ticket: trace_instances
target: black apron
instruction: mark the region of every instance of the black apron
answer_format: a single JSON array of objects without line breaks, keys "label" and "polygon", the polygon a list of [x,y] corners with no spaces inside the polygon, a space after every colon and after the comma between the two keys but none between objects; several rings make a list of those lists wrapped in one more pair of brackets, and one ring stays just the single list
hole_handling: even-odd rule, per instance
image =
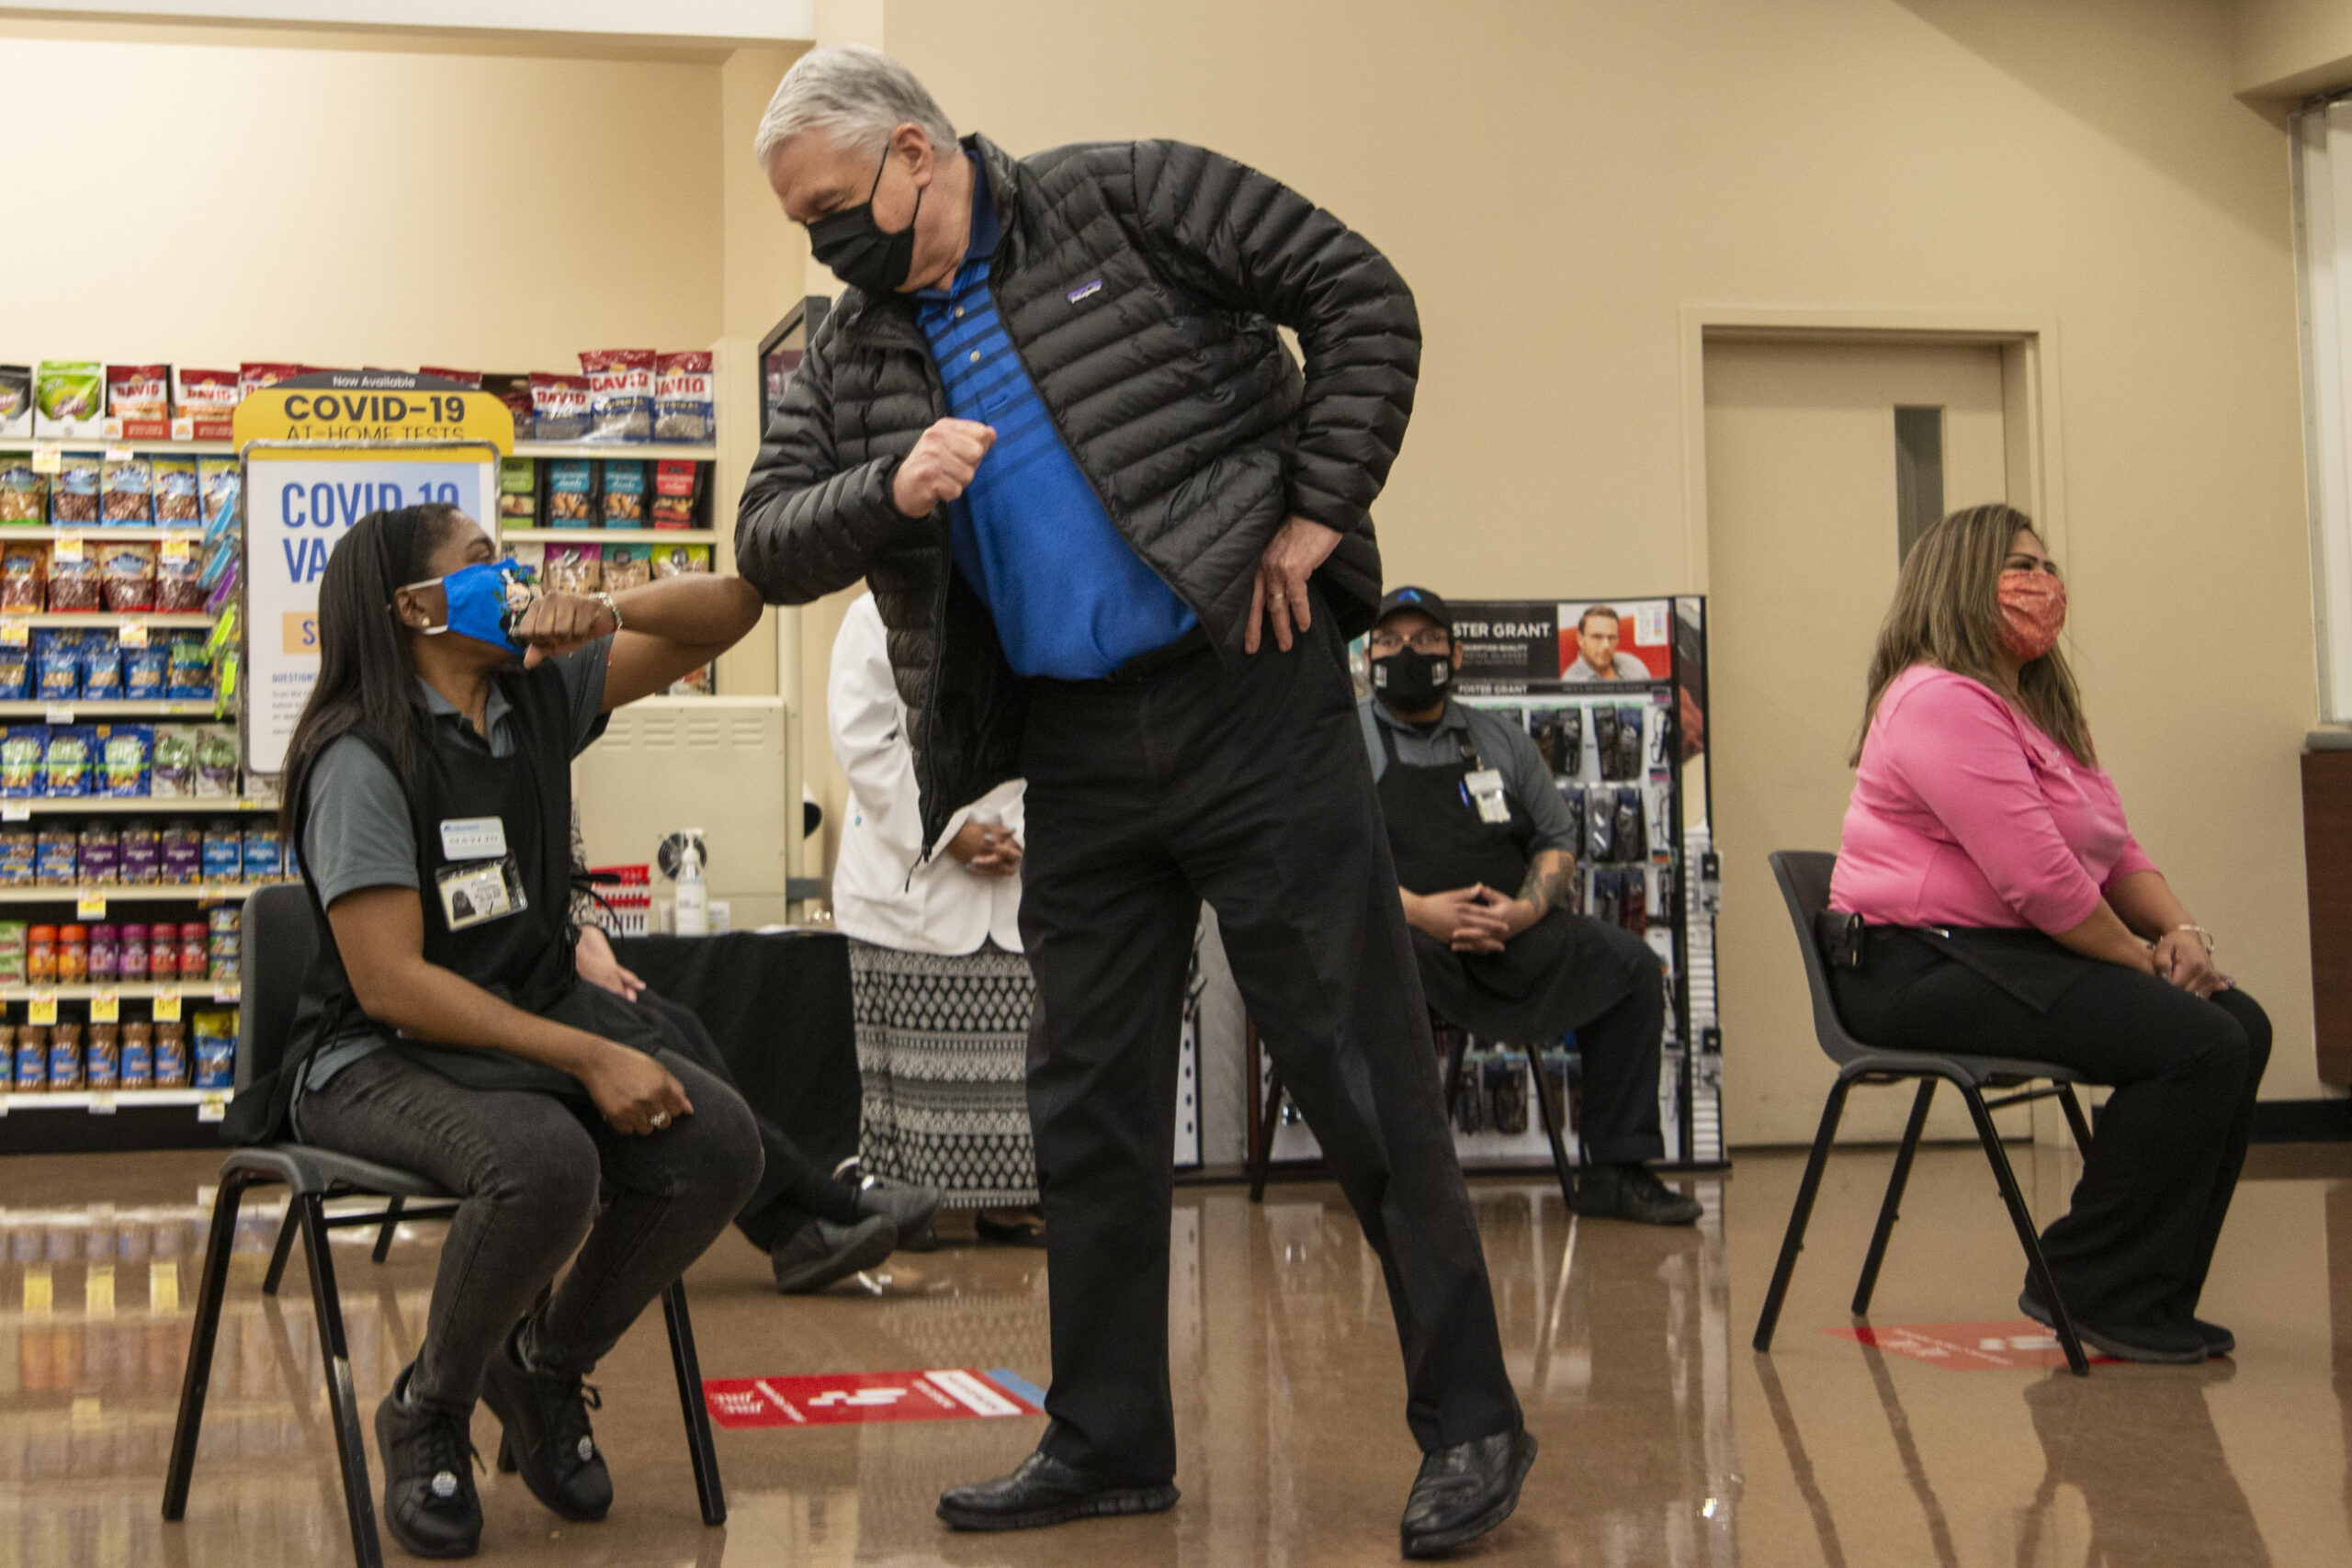
[{"label": "black apron", "polygon": [[[1485,1039],[1520,1044],[1555,1038],[1588,1021],[1623,998],[1626,988],[1614,963],[1605,964],[1606,979],[1578,961],[1580,918],[1556,907],[1496,953],[1459,953],[1415,928],[1414,947],[1430,1007],[1448,1021]],[[1374,716],[1387,761],[1377,788],[1400,886],[1423,896],[1480,884],[1511,897],[1525,884],[1536,829],[1521,805],[1505,793],[1509,820],[1492,824],[1482,819],[1467,785],[1468,775],[1486,765],[1465,732],[1460,735],[1458,761],[1432,767],[1402,763],[1390,728]]]},{"label": "black apron", "polygon": [[[519,1008],[652,1053],[665,1043],[662,1032],[622,998],[578,980],[569,907],[571,895],[571,712],[561,672],[550,663],[496,676],[512,706],[515,750],[502,759],[483,746],[458,744],[437,718],[408,797],[424,920],[423,956]],[[258,1142],[280,1135],[297,1086],[319,1043],[344,1036],[361,1010],[341,960],[317,886],[306,863],[300,868],[319,930],[319,948],[305,978],[279,1068],[236,1097],[224,1130],[233,1142]],[[501,918],[453,929],[438,888],[445,872],[476,863],[477,850],[450,854],[442,830],[444,823],[493,818],[500,821],[525,906]],[[391,1049],[465,1087],[585,1096],[578,1080],[557,1070],[494,1049],[425,1044],[389,1031]],[[379,735],[352,731],[393,766],[390,750]],[[293,842],[305,842],[309,803],[298,802]]]}]

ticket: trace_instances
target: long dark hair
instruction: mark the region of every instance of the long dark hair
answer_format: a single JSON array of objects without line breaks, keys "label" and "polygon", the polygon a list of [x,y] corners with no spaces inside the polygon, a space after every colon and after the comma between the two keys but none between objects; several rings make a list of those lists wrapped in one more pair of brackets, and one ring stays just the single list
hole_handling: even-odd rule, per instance
[{"label": "long dark hair", "polygon": [[318,632],[321,652],[320,673],[290,739],[282,774],[281,822],[288,837],[299,831],[298,814],[311,772],[327,747],[345,734],[363,729],[388,748],[403,787],[413,789],[419,761],[429,741],[430,721],[391,603],[397,588],[430,578],[429,558],[466,516],[453,504],[435,502],[370,513],[353,526],[330,553],[320,581]]}]

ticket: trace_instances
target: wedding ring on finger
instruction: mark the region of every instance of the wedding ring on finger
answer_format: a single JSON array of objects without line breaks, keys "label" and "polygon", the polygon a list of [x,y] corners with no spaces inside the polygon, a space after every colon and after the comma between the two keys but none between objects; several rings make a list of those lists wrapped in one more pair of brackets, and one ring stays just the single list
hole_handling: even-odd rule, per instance
[{"label": "wedding ring on finger", "polygon": [[671,1118],[667,1111],[656,1111],[650,1118],[650,1124],[656,1131],[662,1130],[669,1124]]}]

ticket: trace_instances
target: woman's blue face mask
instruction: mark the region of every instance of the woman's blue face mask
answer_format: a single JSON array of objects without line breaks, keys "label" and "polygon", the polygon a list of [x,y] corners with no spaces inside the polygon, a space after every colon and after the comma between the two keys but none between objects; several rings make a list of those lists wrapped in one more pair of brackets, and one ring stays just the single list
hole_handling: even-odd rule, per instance
[{"label": "woman's blue face mask", "polygon": [[402,585],[413,592],[439,584],[444,590],[447,615],[444,625],[421,628],[425,637],[450,632],[520,655],[526,647],[511,634],[540,592],[535,570],[511,558],[471,565],[447,576]]}]

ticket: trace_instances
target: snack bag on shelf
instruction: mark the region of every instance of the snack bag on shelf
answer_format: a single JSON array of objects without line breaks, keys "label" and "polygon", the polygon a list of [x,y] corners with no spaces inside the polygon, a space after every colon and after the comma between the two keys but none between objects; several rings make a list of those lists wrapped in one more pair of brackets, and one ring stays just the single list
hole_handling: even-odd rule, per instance
[{"label": "snack bag on shelf", "polygon": [[202,637],[175,636],[167,645],[166,698],[181,700],[209,701],[213,695],[212,671]]},{"label": "snack bag on shelf", "polygon": [[240,368],[237,391],[238,400],[283,381],[306,373],[310,367],[298,364],[254,362],[243,362]]},{"label": "snack bag on shelf", "polygon": [[110,525],[148,526],[153,523],[153,482],[152,465],[146,457],[135,455],[104,459],[101,470],[101,522]]},{"label": "snack bag on shelf", "polygon": [[201,522],[198,462],[194,457],[161,456],[150,459],[153,481],[154,523],[160,526],[197,527]]},{"label": "snack bag on shelf", "polygon": [[168,647],[150,640],[147,644],[123,649],[123,695],[132,700],[151,701],[163,699],[166,689]]},{"label": "snack bag on shelf", "polygon": [[658,356],[652,436],[657,441],[696,444],[707,443],[715,437],[715,382],[709,351],[670,352]]},{"label": "snack bag on shelf", "polygon": [[590,385],[592,425],[584,439],[598,442],[644,442],[651,440],[655,372],[658,356],[652,350],[616,349],[581,352],[578,359]]},{"label": "snack bag on shelf", "polygon": [[[261,825],[245,828],[243,837],[242,858],[242,879],[247,882],[266,882],[278,880],[286,874],[281,837],[276,825]],[[233,919],[238,911],[232,907],[225,911]]]},{"label": "snack bag on shelf", "polygon": [[[38,829],[35,841],[35,881],[43,886],[67,886],[78,881],[78,833],[69,825],[51,822]],[[53,980],[55,957],[52,950],[48,978]],[[53,950],[56,939],[52,931],[51,941]],[[35,979],[45,977],[37,974]]]},{"label": "snack bag on shelf", "polygon": [[82,699],[93,701],[118,700],[125,695],[122,651],[116,633],[105,628],[91,628],[84,633],[80,642]]},{"label": "snack bag on shelf", "polygon": [[0,439],[26,439],[33,434],[33,374],[31,367],[24,365],[0,365]]},{"label": "snack bag on shelf", "polygon": [[121,542],[107,544],[104,548],[102,589],[105,606],[109,612],[145,613],[156,609],[157,575],[155,546],[147,543]]},{"label": "snack bag on shelf", "polygon": [[59,472],[51,478],[50,489],[50,521],[54,526],[96,525],[100,521],[104,461],[99,452],[62,453]]},{"label": "snack bag on shelf", "polygon": [[532,458],[507,457],[501,460],[498,507],[499,525],[503,529],[526,529],[536,526],[537,522],[537,463]]},{"label": "snack bag on shelf", "polygon": [[694,527],[707,465],[691,458],[659,459],[655,465],[654,493],[650,510],[650,521],[655,529],[684,529]]},{"label": "snack bag on shelf", "polygon": [[[103,820],[85,825],[77,836],[75,880],[86,884],[114,884],[120,881],[119,832]],[[113,931],[111,927],[93,929]]]},{"label": "snack bag on shelf", "polygon": [[36,541],[20,541],[0,546],[0,611],[39,612],[45,607],[48,550],[45,545]]},{"label": "snack bag on shelf", "polygon": [[519,442],[536,439],[536,418],[531,388],[532,378],[528,374],[489,372],[482,377],[481,389],[498,398],[506,406],[513,423],[514,440]]},{"label": "snack bag on shelf", "polygon": [[120,1056],[119,1068],[120,1086],[126,1089],[152,1087],[153,1068],[152,1021],[124,1021],[120,1026]]},{"label": "snack bag on shelf", "polygon": [[482,390],[483,378],[479,371],[421,365],[418,371],[419,376],[453,383],[464,390]]},{"label": "snack bag on shelf", "polygon": [[226,1089],[232,1086],[238,1024],[238,1010],[230,1008],[194,1010],[192,1020],[194,1042],[194,1087],[200,1089]]},{"label": "snack bag on shelf", "polygon": [[71,540],[59,540],[63,548],[51,548],[48,570],[48,596],[51,612],[95,613],[101,609],[103,594],[98,558],[92,544],[84,541],[77,548]]},{"label": "snack bag on shelf", "polygon": [[557,459],[548,463],[547,525],[551,528],[582,528],[594,526],[594,463],[587,459]]},{"label": "snack bag on shelf", "polygon": [[206,457],[198,458],[201,517],[209,537],[217,531],[239,526],[242,471],[238,458]]},{"label": "snack bag on shelf", "polygon": [[119,1081],[119,1025],[115,1023],[94,1023],[89,1026],[85,1059],[85,1086],[94,1090],[115,1089]]},{"label": "snack bag on shelf", "polygon": [[108,365],[106,369],[107,438],[139,441],[167,439],[171,430],[171,369],[167,365]]},{"label": "snack bag on shelf", "polygon": [[603,547],[601,585],[604,592],[617,592],[646,585],[651,578],[651,547],[646,545],[615,544]]},{"label": "snack bag on shelf", "polygon": [[160,831],[152,822],[135,818],[122,829],[119,840],[119,858],[122,880],[127,884],[152,885],[160,880]]},{"label": "snack bag on shelf", "polygon": [[[202,881],[202,831],[194,822],[175,819],[160,831],[160,882],[168,885],[187,885]],[[161,944],[167,927],[155,927],[158,950],[151,960],[160,971],[162,964]]]},{"label": "snack bag on shelf", "polygon": [[153,728],[143,724],[116,724],[99,727],[100,741],[99,763],[102,793],[110,797],[130,798],[143,797],[149,794],[153,737]]},{"label": "snack bag on shelf", "polygon": [[155,609],[164,613],[198,613],[204,608],[207,595],[200,579],[202,558],[183,542],[167,541],[158,551],[155,570]]},{"label": "snack bag on shelf", "polygon": [[0,524],[40,525],[46,520],[49,503],[49,477],[33,470],[30,453],[11,453],[0,457]]},{"label": "snack bag on shelf", "polygon": [[588,436],[592,421],[592,397],[590,382],[587,377],[534,371],[528,378],[534,413],[532,439],[550,443],[581,441]]},{"label": "snack bag on shelf", "polygon": [[697,572],[711,572],[711,547],[705,545],[662,545],[654,547],[652,557],[652,576],[657,579],[674,577]]},{"label": "snack bag on shelf", "polygon": [[542,581],[548,591],[576,593],[594,592],[601,587],[601,547],[593,544],[574,544],[556,543],[546,547]]},{"label": "snack bag on shelf", "polygon": [[240,777],[235,725],[209,725],[202,728],[197,749],[196,793],[199,797],[226,798],[238,795]]},{"label": "snack bag on shelf", "polygon": [[98,438],[104,434],[104,368],[99,362],[72,361],[43,361],[39,365],[34,380],[34,435],[39,438]]},{"label": "snack bag on shelf", "polygon": [[641,460],[605,460],[602,465],[600,520],[606,528],[643,528],[647,523],[645,463]]},{"label": "snack bag on shelf", "polygon": [[46,748],[46,727],[36,724],[14,724],[0,732],[0,797],[25,798],[39,795],[41,759]]},{"label": "snack bag on shelf", "polygon": [[[37,834],[28,827],[11,827],[0,832],[0,884],[27,886],[35,881],[37,867]],[[0,739],[0,748],[5,748],[6,740]]]},{"label": "snack bag on shelf", "polygon": [[32,639],[37,700],[53,703],[70,703],[81,695],[81,632],[73,628],[41,627],[34,629]]},{"label": "snack bag on shelf", "polygon": [[151,757],[151,795],[160,797],[187,797],[196,794],[196,754],[200,735],[197,727],[188,725],[155,725]]},{"label": "snack bag on shelf", "polygon": [[30,700],[32,693],[31,654],[28,638],[25,643],[0,643],[0,700],[17,701]]},{"label": "snack bag on shelf", "polygon": [[26,983],[25,977],[28,927],[22,921],[0,922],[0,985],[21,985]]},{"label": "snack bag on shelf", "polygon": [[232,412],[239,397],[240,373],[227,370],[182,368],[177,374],[177,406],[172,427],[172,439],[205,441],[232,439]]},{"label": "snack bag on shelf", "polygon": [[75,1090],[83,1088],[82,1025],[62,1021],[50,1029],[48,1077],[51,1091]]},{"label": "snack bag on shelf", "polygon": [[242,835],[232,821],[216,820],[205,827],[201,842],[201,865],[203,881],[216,883],[232,883],[241,880],[242,852]]},{"label": "snack bag on shelf", "polygon": [[96,737],[92,727],[78,725],[55,725],[49,728],[43,760],[43,795],[54,798],[84,797],[91,794],[96,761]]}]

